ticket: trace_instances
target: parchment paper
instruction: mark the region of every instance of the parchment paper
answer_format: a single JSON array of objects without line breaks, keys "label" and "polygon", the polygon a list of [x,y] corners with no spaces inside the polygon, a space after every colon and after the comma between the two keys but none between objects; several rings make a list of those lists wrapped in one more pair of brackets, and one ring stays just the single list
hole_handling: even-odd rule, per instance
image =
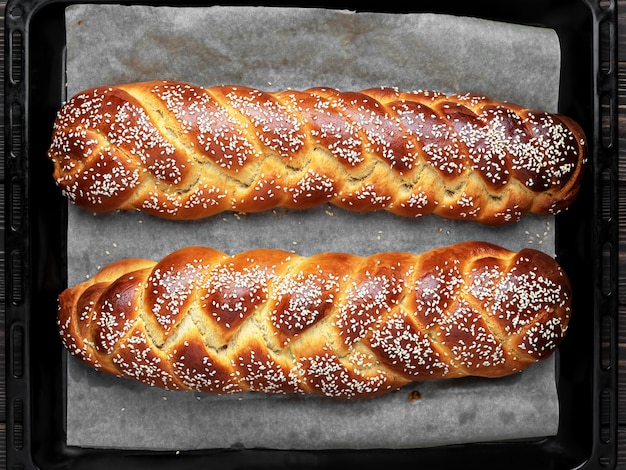
[{"label": "parchment paper", "polygon": [[[178,79],[205,86],[232,83],[272,90],[323,85],[352,90],[383,85],[409,90],[470,91],[551,111],[557,111],[560,56],[559,41],[554,31],[468,18],[428,14],[380,14],[312,9],[245,7],[177,8],[108,5],[75,5],[66,10],[67,40],[67,96],[94,85],[157,79]],[[558,425],[558,400],[553,357],[517,375],[497,380],[468,378],[417,383],[375,399],[347,402],[321,398],[248,394],[221,396],[155,389],[127,380],[101,374],[67,357],[67,445],[90,447],[181,450],[206,448],[257,447],[289,449],[360,448],[405,448],[555,435]],[[90,214],[70,206],[68,225],[68,283],[78,283],[112,260],[130,256],[160,259],[173,250],[191,244],[204,244],[232,253],[262,246],[289,250],[306,256],[322,251],[346,251],[362,255],[391,250],[418,252],[463,240],[482,239],[515,250],[530,246],[554,254],[554,219],[529,215],[516,224],[491,228],[471,222],[452,221],[433,216],[405,220],[388,213],[354,214],[328,205],[305,211],[275,210],[260,214],[225,214],[194,222],[169,222],[139,213]],[[411,390],[419,390],[420,400],[408,400]]]}]

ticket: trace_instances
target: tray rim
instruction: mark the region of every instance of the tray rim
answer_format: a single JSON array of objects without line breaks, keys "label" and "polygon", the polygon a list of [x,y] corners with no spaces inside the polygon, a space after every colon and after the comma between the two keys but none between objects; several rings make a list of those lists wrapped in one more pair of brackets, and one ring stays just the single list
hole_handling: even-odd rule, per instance
[{"label": "tray rim", "polygon": [[[5,325],[7,368],[7,457],[10,465],[20,463],[30,468],[35,468],[28,437],[33,420],[29,404],[34,392],[28,373],[30,365],[28,327],[29,303],[28,294],[32,273],[28,270],[34,251],[31,229],[25,221],[29,220],[28,193],[30,189],[28,177],[28,158],[11,158],[12,146],[20,145],[20,154],[28,155],[27,119],[31,84],[27,72],[23,72],[23,80],[15,81],[13,75],[17,60],[25,70],[29,59],[27,43],[31,18],[42,8],[54,4],[73,3],[56,0],[14,0],[7,2],[5,20],[5,60],[6,68],[5,93],[5,202],[5,225],[3,229],[7,271],[4,277],[4,286],[7,300],[4,307],[7,318]],[[612,138],[607,145],[592,145],[594,204],[592,211],[597,225],[588,236],[594,241],[594,305],[598,329],[607,328],[609,332],[600,339],[596,334],[593,353],[595,362],[604,354],[608,367],[593,366],[593,410],[595,418],[592,423],[592,444],[590,456],[579,468],[607,468],[616,464],[617,416],[608,418],[608,424],[600,422],[599,415],[608,408],[609,412],[617,409],[617,249],[618,245],[617,206],[617,120],[617,95],[616,48],[613,41],[609,43],[608,57],[613,66],[604,71],[598,60],[593,63],[594,111],[592,127],[595,141],[605,132],[602,128],[610,127],[609,134]],[[614,42],[617,29],[616,1],[612,0],[608,6],[601,7],[591,0],[580,0],[588,9],[593,18],[594,57],[600,56],[601,42],[599,38],[602,25],[608,25]],[[21,278],[19,288],[23,290],[20,301],[15,301],[17,278]],[[607,186],[609,194],[608,209],[600,196]],[[601,350],[601,340],[609,342],[608,358]],[[140,3],[166,5],[172,2],[154,0]],[[66,449],[70,459],[81,453],[74,449]],[[15,130],[21,126],[25,130],[16,142]],[[26,103],[25,109],[16,113],[15,104]],[[24,441],[20,450],[16,449],[16,438]],[[118,3],[113,1],[88,1],[80,3]],[[16,31],[20,32],[22,44],[16,44]],[[16,367],[23,367],[26,373],[16,374]],[[131,452],[126,455],[145,456],[143,452]],[[189,452],[190,458],[202,457],[196,452]],[[21,400],[24,409],[15,406],[16,400]],[[492,448],[491,442],[476,447]],[[102,452],[94,451],[86,454],[101,456]],[[15,8],[21,8],[21,14],[17,16]],[[190,6],[203,2],[189,2]],[[608,277],[608,281],[603,281],[601,276]],[[15,48],[22,48],[21,55]]]}]

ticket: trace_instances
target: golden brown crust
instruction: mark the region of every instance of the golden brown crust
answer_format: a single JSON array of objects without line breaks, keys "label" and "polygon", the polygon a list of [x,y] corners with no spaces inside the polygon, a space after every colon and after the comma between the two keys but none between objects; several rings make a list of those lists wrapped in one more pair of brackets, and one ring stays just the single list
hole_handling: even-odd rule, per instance
[{"label": "golden brown crust", "polygon": [[70,201],[91,211],[138,210],[169,219],[198,219],[226,211],[257,212],[279,207],[302,209],[328,203],[353,211],[386,210],[409,218],[431,213],[450,218],[474,220],[487,224],[499,224],[520,219],[525,213],[554,214],[568,207],[579,191],[586,159],[587,146],[582,128],[571,119],[471,94],[451,95],[425,91],[405,92],[383,87],[351,92],[319,87],[303,91],[266,92],[241,86],[217,86],[206,88],[173,81],[154,81],[95,88],[81,92],[66,103],[58,114],[48,155],[54,164],[54,179]]},{"label": "golden brown crust", "polygon": [[63,343],[71,353],[96,369],[167,389],[185,389],[222,394],[246,391],[273,393],[312,393],[341,398],[363,398],[383,394],[412,381],[470,376],[497,377],[512,374],[550,355],[558,346],[569,322],[572,295],[569,281],[557,263],[545,253],[528,249],[515,253],[485,242],[464,242],[418,254],[391,252],[362,257],[344,253],[322,253],[305,258],[281,250],[257,249],[230,256],[211,248],[196,246],[183,248],[158,261],[132,259],[115,262],[90,279],[61,293],[58,322]]}]

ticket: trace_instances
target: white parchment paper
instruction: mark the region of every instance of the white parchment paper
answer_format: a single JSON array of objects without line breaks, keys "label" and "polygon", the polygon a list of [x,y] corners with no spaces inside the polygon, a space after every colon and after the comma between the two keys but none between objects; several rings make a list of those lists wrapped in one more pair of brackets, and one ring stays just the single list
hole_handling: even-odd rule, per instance
[{"label": "white parchment paper", "polygon": [[[200,85],[237,84],[269,90],[298,89],[321,85],[353,90],[382,85],[407,89],[433,89],[446,92],[473,92],[550,111],[557,111],[560,57],[559,41],[554,31],[469,18],[428,14],[376,14],[308,8],[227,7],[183,8],[107,5],[74,5],[66,9],[67,43],[67,96],[91,86],[157,79],[177,79]],[[93,371],[69,356],[67,375],[67,445],[92,447],[177,450],[240,447],[261,447],[287,449],[370,448],[405,448],[555,435],[558,427],[558,403],[553,357],[514,376],[496,380],[470,378],[417,383],[379,398],[349,402],[321,398],[250,394],[219,396],[156,389]],[[472,222],[452,221],[433,216],[406,220],[385,212],[358,215],[328,205],[305,211],[275,210],[260,214],[224,214],[200,221],[184,222],[165,221],[136,212],[94,215],[70,206],[68,224],[68,283],[78,283],[111,261],[130,256],[160,259],[173,250],[191,244],[205,244],[232,254],[248,249],[264,247],[286,249],[306,256],[322,251],[345,251],[362,255],[393,250],[418,252],[471,238],[490,241],[515,251],[528,246],[554,253],[554,219],[530,215],[509,226],[487,227]],[[408,400],[411,390],[419,390],[420,400]]]}]

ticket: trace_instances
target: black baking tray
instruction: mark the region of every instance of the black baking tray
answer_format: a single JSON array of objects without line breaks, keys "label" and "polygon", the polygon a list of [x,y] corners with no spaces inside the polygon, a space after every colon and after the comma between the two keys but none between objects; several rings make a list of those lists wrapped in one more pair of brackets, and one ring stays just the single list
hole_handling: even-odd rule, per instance
[{"label": "black baking tray", "polygon": [[[47,0],[14,0],[7,3],[5,18],[5,80],[3,161],[2,179],[4,202],[3,313],[5,317],[7,422],[7,469],[40,469],[285,468],[323,468],[336,465],[426,468],[588,469],[616,467],[617,452],[617,262],[618,252],[617,195],[617,23],[616,0],[533,0],[510,2],[495,0],[390,1],[364,8],[360,2],[337,0],[331,8],[361,11],[400,12],[431,12],[467,16],[553,28],[558,34],[563,51],[559,111],[576,119],[585,129],[590,148],[590,163],[580,195],[571,208],[556,217],[556,256],[573,281],[575,300],[570,329],[556,356],[560,415],[558,434],[554,437],[400,450],[281,451],[269,449],[210,449],[187,452],[156,452],[88,449],[68,447],[65,442],[65,411],[64,352],[56,331],[56,296],[66,285],[66,203],[50,178],[52,169],[45,156],[55,115],[65,97],[64,76],[65,43],[64,10],[72,2]],[[267,6],[329,7],[320,3],[300,3],[296,1],[260,3]],[[167,2],[151,1],[132,4],[203,6],[207,2]],[[238,5],[237,1],[218,4]],[[100,1],[94,3],[129,3]]]}]

